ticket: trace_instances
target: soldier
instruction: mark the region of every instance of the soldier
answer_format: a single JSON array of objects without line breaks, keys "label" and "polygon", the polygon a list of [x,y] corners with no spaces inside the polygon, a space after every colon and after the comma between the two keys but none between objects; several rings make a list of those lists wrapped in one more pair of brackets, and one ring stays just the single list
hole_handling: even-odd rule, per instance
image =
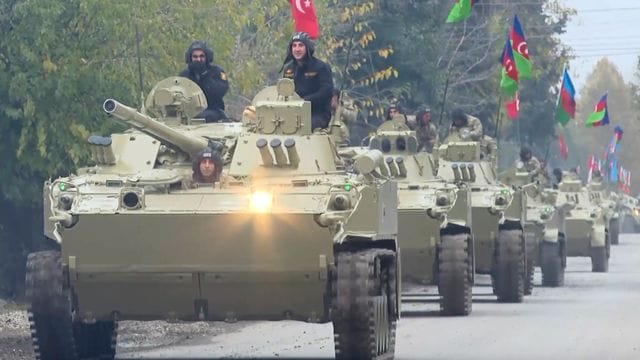
[{"label": "soldier", "polygon": [[432,153],[434,147],[438,141],[438,134],[437,130],[435,126],[431,121],[431,112],[429,107],[426,107],[425,109],[418,111],[416,115],[417,127],[416,131],[418,139],[418,151],[425,149],[426,152]]},{"label": "soldier", "polygon": [[194,41],[185,52],[185,61],[188,67],[180,72],[179,76],[188,78],[198,84],[203,91],[207,100],[208,107],[196,116],[198,118],[204,118],[206,122],[213,122],[222,120],[228,118],[224,112],[225,106],[223,98],[228,90],[229,86],[226,75],[223,69],[213,64],[213,51],[206,42],[200,41]]},{"label": "soldier", "polygon": [[223,160],[219,153],[208,147],[198,153],[193,162],[192,168],[193,174],[193,183],[214,183],[219,181],[223,166]]},{"label": "soldier", "polygon": [[331,69],[329,65],[313,56],[315,48],[314,43],[307,33],[301,32],[296,32],[291,39],[287,51],[287,55],[284,61],[282,69],[284,78],[294,79],[295,85],[295,90],[297,94],[305,100],[311,102],[312,112],[312,129],[321,128],[327,128],[331,117],[331,101],[333,86],[333,81]]},{"label": "soldier", "polygon": [[340,90],[334,89],[332,92],[331,107],[332,111],[332,115],[334,118],[333,124],[335,127],[339,127],[339,136],[341,143],[348,145],[350,141],[350,135],[349,126],[353,126],[357,118],[357,113],[351,101],[340,99]]},{"label": "soldier", "polygon": [[523,163],[525,168],[532,178],[537,177],[541,173],[542,169],[540,162],[537,158],[532,155],[532,151],[527,146],[523,146],[520,151],[520,159]]},{"label": "soldier", "polygon": [[473,116],[467,114],[461,109],[457,108],[452,111],[451,114],[452,123],[449,130],[449,133],[456,132],[460,132],[461,130],[466,129],[469,131],[470,139],[474,141],[481,141],[483,133],[483,128],[481,123],[479,119]]},{"label": "soldier", "polygon": [[559,184],[562,182],[563,178],[563,173],[562,169],[558,168],[556,168],[553,170],[553,174],[555,178],[555,183],[554,181],[553,187],[554,189],[558,189]]}]

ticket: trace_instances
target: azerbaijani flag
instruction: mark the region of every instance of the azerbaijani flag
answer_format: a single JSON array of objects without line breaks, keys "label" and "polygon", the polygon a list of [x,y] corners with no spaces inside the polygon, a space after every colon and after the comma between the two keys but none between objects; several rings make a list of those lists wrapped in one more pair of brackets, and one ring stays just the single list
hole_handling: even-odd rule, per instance
[{"label": "azerbaijani flag", "polygon": [[532,65],[524,33],[517,15],[515,15],[514,18],[513,25],[510,30],[509,35],[514,55],[517,70],[520,78],[531,78]]},{"label": "azerbaijani flag", "polygon": [[585,123],[585,127],[590,127],[603,126],[609,124],[609,120],[607,104],[607,93],[605,93],[598,102],[595,107],[594,111],[587,119]]},{"label": "azerbaijani flag", "polygon": [[501,57],[501,64],[503,65],[501,75],[500,88],[504,94],[510,96],[514,96],[518,88],[518,81],[519,79],[518,72],[514,58],[513,50],[511,46],[509,37],[507,37],[503,51]]},{"label": "azerbaijani flag", "polygon": [[565,67],[558,98],[556,108],[555,119],[564,127],[571,119],[575,118],[576,107],[575,94],[575,89],[566,68]]},{"label": "azerbaijani flag", "polygon": [[472,11],[472,7],[478,0],[455,0],[455,3],[448,16],[445,23],[450,23],[462,21],[469,17]]},{"label": "azerbaijani flag", "polygon": [[514,96],[514,97],[514,98],[509,101],[505,102],[505,107],[507,116],[510,120],[514,120],[518,117],[520,106],[519,96],[517,90]]}]

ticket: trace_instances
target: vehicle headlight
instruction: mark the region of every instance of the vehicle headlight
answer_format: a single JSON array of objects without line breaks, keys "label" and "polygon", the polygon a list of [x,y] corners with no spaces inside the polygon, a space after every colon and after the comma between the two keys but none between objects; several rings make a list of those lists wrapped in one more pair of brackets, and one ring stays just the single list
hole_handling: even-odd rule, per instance
[{"label": "vehicle headlight", "polygon": [[74,198],[74,194],[66,193],[59,196],[58,201],[58,209],[60,210],[67,211],[71,210]]},{"label": "vehicle headlight", "polygon": [[636,208],[634,208],[633,211],[634,216],[640,216],[640,209]]},{"label": "vehicle headlight", "polygon": [[251,211],[259,213],[264,213],[270,211],[271,207],[272,207],[273,197],[271,193],[262,191],[257,191],[252,193],[250,197],[250,205]]},{"label": "vehicle headlight", "polygon": [[346,194],[335,194],[331,202],[332,206],[333,209],[341,211],[344,210],[351,208],[351,202],[350,197]]},{"label": "vehicle headlight", "polygon": [[436,205],[439,206],[445,206],[450,205],[452,201],[449,193],[447,192],[439,192],[437,193],[436,194]]}]

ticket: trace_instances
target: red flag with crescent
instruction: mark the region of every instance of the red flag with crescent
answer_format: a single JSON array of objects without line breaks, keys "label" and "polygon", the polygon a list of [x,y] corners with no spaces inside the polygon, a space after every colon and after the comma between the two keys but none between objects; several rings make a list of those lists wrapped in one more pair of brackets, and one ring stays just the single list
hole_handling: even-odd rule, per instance
[{"label": "red flag with crescent", "polygon": [[291,5],[291,10],[294,23],[294,28],[296,32],[306,32],[314,40],[318,38],[319,34],[319,26],[312,0],[288,0]]}]

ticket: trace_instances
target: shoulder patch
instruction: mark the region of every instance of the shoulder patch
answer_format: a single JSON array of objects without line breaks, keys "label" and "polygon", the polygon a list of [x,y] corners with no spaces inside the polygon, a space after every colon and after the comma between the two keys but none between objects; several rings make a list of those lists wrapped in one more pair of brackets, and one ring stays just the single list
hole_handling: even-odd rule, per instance
[{"label": "shoulder patch", "polygon": [[317,75],[317,72],[306,72],[304,73],[305,77],[312,77]]},{"label": "shoulder patch", "polygon": [[224,72],[220,72],[220,78],[224,81],[228,80],[227,79],[226,74]]}]

